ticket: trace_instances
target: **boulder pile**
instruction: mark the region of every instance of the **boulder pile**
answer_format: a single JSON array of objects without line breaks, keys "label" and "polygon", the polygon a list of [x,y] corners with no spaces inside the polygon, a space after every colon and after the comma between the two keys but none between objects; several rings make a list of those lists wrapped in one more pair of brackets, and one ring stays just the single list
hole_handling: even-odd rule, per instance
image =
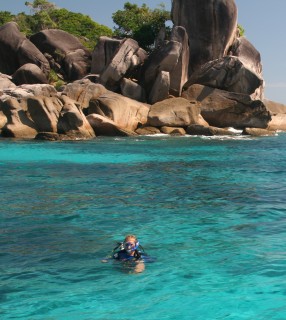
[{"label": "boulder pile", "polygon": [[[239,35],[237,24],[237,8],[234,0],[172,0],[172,11],[173,29],[169,39],[161,40],[151,53],[144,51],[134,39],[119,39],[101,37],[93,52],[89,52],[76,37],[61,30],[52,29],[44,30],[27,38],[21,33],[15,22],[10,22],[0,27],[0,136],[5,137],[32,139],[60,140],[75,139],[90,139],[100,135],[113,136],[128,136],[163,133],[174,135],[230,135],[234,134],[230,127],[242,130],[244,134],[257,135],[271,135],[277,130],[286,130],[286,106],[275,102],[264,99],[264,84],[260,54],[246,38]],[[62,80],[62,86],[55,85],[53,77]]]}]

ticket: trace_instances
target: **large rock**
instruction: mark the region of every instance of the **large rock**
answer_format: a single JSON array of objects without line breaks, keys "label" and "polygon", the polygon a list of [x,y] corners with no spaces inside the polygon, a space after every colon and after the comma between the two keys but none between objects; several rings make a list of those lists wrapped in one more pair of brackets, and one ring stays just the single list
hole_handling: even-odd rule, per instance
[{"label": "large rock", "polygon": [[170,74],[170,94],[176,96],[181,96],[183,85],[187,82],[188,78],[189,54],[190,56],[189,47],[189,41],[187,33],[185,28],[177,26],[173,28],[171,36],[171,40],[181,43],[182,47],[181,53],[179,57],[178,62]]},{"label": "large rock", "polygon": [[14,22],[10,22],[0,27],[0,72],[10,75],[14,74],[21,66],[30,63],[37,65],[43,72],[46,77],[47,77],[50,71],[50,67],[48,61],[45,57],[32,42],[27,39],[19,30],[18,25]]},{"label": "large rock", "polygon": [[133,131],[129,131],[119,127],[115,122],[107,118],[97,114],[91,114],[86,117],[93,129],[96,135],[99,136],[103,135],[104,136],[132,136],[136,135]]},{"label": "large rock", "polygon": [[12,81],[12,77],[8,75],[4,74],[0,74],[0,91],[11,88],[16,88],[16,86]]},{"label": "large rock", "polygon": [[[135,68],[142,63],[141,58],[137,54],[139,51],[139,44],[134,40],[129,38],[122,41],[119,48],[113,57],[110,63],[100,75],[100,83],[110,90],[115,91],[119,89],[119,84],[122,78],[126,76]],[[139,52],[142,53],[142,50]]]},{"label": "large rock", "polygon": [[160,72],[165,71],[171,73],[175,68],[178,62],[181,55],[182,48],[182,44],[177,41],[170,41],[165,45],[152,52],[148,58],[145,62],[142,68],[142,75],[140,81],[141,85],[146,89],[147,95],[149,95],[156,80]]},{"label": "large rock", "polygon": [[271,115],[271,120],[268,125],[268,129],[271,130],[279,130],[286,131],[286,105],[269,100],[265,99],[264,98],[263,102],[269,111]]},{"label": "large rock", "polygon": [[184,90],[185,89],[194,84],[199,84],[232,92],[245,94],[250,95],[255,99],[260,99],[264,98],[261,95],[264,82],[262,78],[251,70],[247,68],[239,58],[232,56],[228,56],[223,58],[208,62],[195,72],[192,75],[184,86]]},{"label": "large rock", "polygon": [[90,100],[98,98],[98,97],[107,92],[107,90],[103,85],[99,84],[92,83],[89,79],[84,79],[82,80],[75,81],[66,85],[62,93],[64,95],[65,95],[74,100],[78,103],[81,109],[89,108],[89,104]]},{"label": "large rock", "polygon": [[38,132],[52,132],[57,133],[57,127],[59,116],[63,106],[63,103],[56,97],[47,97],[41,96],[43,97],[32,97],[27,99],[27,108],[30,116],[37,128]]},{"label": "large rock", "polygon": [[157,77],[151,91],[149,95],[149,100],[150,104],[153,104],[160,101],[167,99],[169,95],[170,85],[170,76],[169,72],[163,71],[161,71],[157,76]]},{"label": "large rock", "polygon": [[94,131],[83,113],[81,109],[76,103],[75,101],[66,96],[61,96],[60,98],[63,104],[63,107],[61,111],[58,123],[58,133],[72,136],[76,138],[83,139],[89,139],[95,137]]},{"label": "large rock", "polygon": [[233,44],[230,49],[229,55],[236,56],[241,60],[246,67],[262,77],[262,69],[261,56],[258,50],[251,44],[247,38],[243,37],[238,37]]},{"label": "large rock", "polygon": [[110,63],[115,53],[118,49],[122,41],[122,40],[101,36],[103,37],[100,37],[98,42],[92,54],[92,56],[91,73],[96,74],[101,74],[104,70]]},{"label": "large rock", "polygon": [[186,127],[192,124],[208,125],[202,118],[200,115],[200,104],[195,102],[191,102],[183,98],[172,98],[157,103],[151,106],[150,111],[148,116],[148,120],[147,125],[157,127],[167,126],[170,127]]},{"label": "large rock", "polygon": [[146,102],[146,94],[144,88],[137,83],[129,79],[123,78],[120,83],[121,94],[126,97],[142,102]]},{"label": "large rock", "polygon": [[227,127],[233,127],[238,129],[242,129],[246,127],[262,128],[266,128],[271,119],[271,115],[261,100],[252,100],[249,95],[233,93],[200,85],[192,85],[187,90],[182,93],[182,97],[191,101],[198,101],[201,105],[201,114],[206,121],[212,126],[224,128]]},{"label": "large rock", "polygon": [[187,133],[186,132],[184,128],[174,127],[170,127],[164,126],[160,128],[160,131],[165,134],[176,136],[183,136]]},{"label": "large rock", "polygon": [[30,98],[41,96],[50,97],[57,96],[57,93],[58,94],[56,90],[53,86],[46,84],[26,84],[17,87],[3,90],[3,93],[1,97],[0,95],[0,100],[6,100],[10,98],[11,97],[17,98],[20,103],[23,110],[26,111],[27,109],[27,99]]},{"label": "large rock", "polygon": [[143,125],[147,122],[147,118],[149,110],[149,105],[144,104],[112,92],[107,92],[96,99],[90,101],[90,106],[88,110],[89,114],[95,113],[103,116],[115,122],[116,125],[125,130],[130,131],[134,131],[139,125]]},{"label": "large rock", "polygon": [[258,136],[275,136],[276,134],[276,132],[272,130],[257,128],[244,128],[243,132],[242,133],[243,135]]},{"label": "large rock", "polygon": [[21,107],[18,101],[14,98],[7,98],[9,99],[0,101],[0,108],[6,117],[7,118],[7,122],[2,129],[1,134],[4,137],[23,138],[28,139],[32,139],[36,136],[37,132],[35,125],[28,117],[24,110]]},{"label": "large rock", "polygon": [[0,110],[0,132],[1,130],[7,122],[7,118],[3,112],[3,111]]},{"label": "large rock", "polygon": [[91,55],[89,52],[81,43],[76,37],[64,31],[57,29],[51,29],[45,30],[31,36],[30,39],[39,49],[42,52],[51,55],[54,60],[61,65],[63,75],[66,79],[71,81],[81,79],[90,72],[91,60]]},{"label": "large rock", "polygon": [[17,85],[28,84],[48,84],[48,81],[42,70],[36,65],[34,64],[29,63],[20,67],[13,75],[13,80]]},{"label": "large rock", "polygon": [[189,69],[191,73],[207,62],[223,57],[227,53],[235,38],[237,30],[237,8],[234,0],[172,0],[172,19],[175,26],[181,26],[185,28],[189,36],[190,48],[190,62]]},{"label": "large rock", "polygon": [[187,134],[192,135],[214,136],[236,135],[237,134],[227,128],[219,128],[211,126],[195,125],[189,125],[187,129]]},{"label": "large rock", "polygon": [[135,132],[140,135],[153,135],[160,134],[161,132],[159,128],[155,127],[147,126],[142,126],[144,127],[139,127]]}]

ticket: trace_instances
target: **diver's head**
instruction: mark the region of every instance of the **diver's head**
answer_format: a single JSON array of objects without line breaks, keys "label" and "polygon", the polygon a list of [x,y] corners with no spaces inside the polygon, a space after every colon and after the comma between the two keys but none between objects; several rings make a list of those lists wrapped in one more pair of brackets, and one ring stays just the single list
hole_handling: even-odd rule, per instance
[{"label": "diver's head", "polygon": [[127,253],[130,254],[134,252],[139,246],[139,241],[138,241],[136,236],[132,235],[127,235],[124,240],[123,245],[124,248]]}]

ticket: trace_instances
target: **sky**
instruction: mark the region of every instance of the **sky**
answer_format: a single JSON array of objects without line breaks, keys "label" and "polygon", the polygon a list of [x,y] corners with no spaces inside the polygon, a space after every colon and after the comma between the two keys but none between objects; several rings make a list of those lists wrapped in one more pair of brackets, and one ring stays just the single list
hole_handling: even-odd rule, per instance
[{"label": "sky", "polygon": [[[286,9],[286,0],[235,0],[238,10],[238,22],[242,25],[245,30],[245,35],[250,42],[254,45],[261,55],[263,67],[263,74],[266,86],[265,89],[265,98],[286,104],[286,35],[285,37],[286,23],[285,15]],[[107,26],[113,29],[114,25],[112,19],[112,14],[118,10],[123,9],[124,4],[127,0],[51,0],[50,2],[55,3],[58,7],[65,8],[74,12],[78,12],[89,15],[94,21]],[[24,4],[27,0],[0,0],[0,11],[8,11],[15,13],[24,12],[29,13],[29,9]],[[165,3],[166,9],[171,10],[171,0],[128,0],[130,2],[141,6],[144,2],[151,8],[155,8],[161,3]]]}]

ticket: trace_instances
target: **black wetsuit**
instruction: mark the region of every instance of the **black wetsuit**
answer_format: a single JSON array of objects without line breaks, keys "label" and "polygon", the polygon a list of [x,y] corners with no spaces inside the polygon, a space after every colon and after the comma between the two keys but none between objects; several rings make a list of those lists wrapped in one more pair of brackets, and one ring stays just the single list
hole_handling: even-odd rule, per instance
[{"label": "black wetsuit", "polygon": [[126,250],[124,249],[119,251],[115,253],[114,252],[113,259],[114,259],[122,261],[130,261],[139,260],[141,259],[141,255],[139,251],[137,250],[135,250],[135,254],[133,256],[128,254]]}]

